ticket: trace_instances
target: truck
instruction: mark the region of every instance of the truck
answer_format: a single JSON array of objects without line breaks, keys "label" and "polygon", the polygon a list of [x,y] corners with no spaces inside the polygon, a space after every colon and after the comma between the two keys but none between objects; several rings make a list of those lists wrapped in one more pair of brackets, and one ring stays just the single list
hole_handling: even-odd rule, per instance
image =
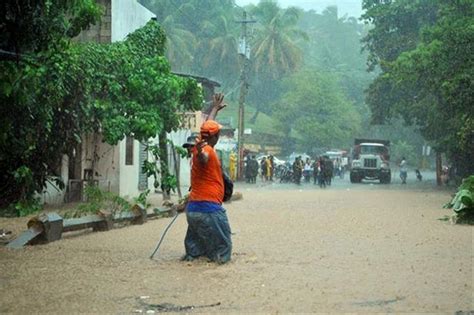
[{"label": "truck", "polygon": [[350,174],[350,179],[351,183],[360,183],[363,179],[372,180],[379,180],[381,184],[389,184],[391,181],[391,173],[389,161],[390,161],[390,141],[386,140],[372,139],[354,139],[354,146],[352,152],[352,158]]}]

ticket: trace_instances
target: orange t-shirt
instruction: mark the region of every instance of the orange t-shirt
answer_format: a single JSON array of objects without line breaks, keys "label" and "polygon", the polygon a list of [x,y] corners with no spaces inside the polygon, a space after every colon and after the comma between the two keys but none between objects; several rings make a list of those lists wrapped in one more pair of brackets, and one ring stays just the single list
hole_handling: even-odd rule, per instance
[{"label": "orange t-shirt", "polygon": [[222,175],[221,164],[216,153],[212,147],[207,145],[201,150],[209,155],[208,163],[199,162],[197,148],[193,148],[193,154],[191,174],[191,191],[189,201],[204,201],[213,202],[221,204],[223,200],[224,192],[224,184]]}]

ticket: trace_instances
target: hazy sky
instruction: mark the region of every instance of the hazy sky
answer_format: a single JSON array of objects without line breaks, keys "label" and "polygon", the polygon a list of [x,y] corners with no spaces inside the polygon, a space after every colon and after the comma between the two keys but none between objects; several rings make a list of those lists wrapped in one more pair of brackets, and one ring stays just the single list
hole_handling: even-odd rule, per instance
[{"label": "hazy sky", "polygon": [[[337,5],[339,9],[339,16],[341,17],[347,14],[351,16],[359,17],[362,13],[361,4],[361,0],[296,0],[278,0],[277,2],[283,7],[285,8],[289,6],[296,6],[308,10],[313,9],[320,13],[328,6],[333,5]],[[235,3],[242,6],[251,3],[258,4],[259,0],[236,0]]]}]

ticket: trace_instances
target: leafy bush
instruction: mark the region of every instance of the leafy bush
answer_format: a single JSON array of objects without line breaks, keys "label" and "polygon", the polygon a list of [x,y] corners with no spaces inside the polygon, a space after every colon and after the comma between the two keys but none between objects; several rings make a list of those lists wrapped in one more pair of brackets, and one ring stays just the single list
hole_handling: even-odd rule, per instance
[{"label": "leafy bush", "polygon": [[151,205],[147,200],[147,198],[150,192],[150,189],[147,189],[147,190],[139,194],[139,196],[134,198],[134,202],[143,206],[144,206],[145,209],[149,208]]},{"label": "leafy bush", "polygon": [[452,208],[456,215],[454,215],[456,223],[474,224],[474,203],[473,199],[474,193],[474,175],[472,175],[464,179],[462,183],[459,187],[457,192],[453,198],[449,203],[445,205],[445,208]]},{"label": "leafy bush", "polygon": [[128,201],[121,197],[111,192],[107,192],[103,191],[95,185],[90,185],[85,188],[85,193],[87,202],[78,206],[78,208],[70,212],[65,213],[64,217],[67,218],[75,217],[79,217],[90,214],[96,214],[100,210],[105,210],[110,211],[113,215],[118,212],[130,211],[132,206]]}]

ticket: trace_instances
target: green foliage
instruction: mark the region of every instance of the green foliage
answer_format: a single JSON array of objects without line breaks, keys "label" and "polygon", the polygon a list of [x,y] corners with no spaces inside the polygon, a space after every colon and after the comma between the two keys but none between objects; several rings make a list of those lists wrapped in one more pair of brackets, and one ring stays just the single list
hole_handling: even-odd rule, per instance
[{"label": "green foliage", "polygon": [[39,198],[34,198],[26,199],[26,198],[13,203],[12,203],[6,208],[0,210],[0,217],[21,217],[36,213],[42,210],[44,208],[40,202]]},{"label": "green foliage", "polygon": [[167,174],[162,180],[162,185],[167,188],[175,192],[175,190],[177,186],[177,180],[176,176],[171,174]]},{"label": "green foliage", "polygon": [[300,144],[302,148],[309,152],[315,149],[326,148],[332,148],[344,146],[351,142],[353,135],[357,133],[360,125],[360,116],[354,109],[341,92],[337,90],[335,80],[326,75],[323,75],[316,70],[308,70],[297,73],[285,82],[287,88],[281,102],[277,106],[278,109],[275,114],[280,124],[281,129],[289,136],[292,129],[298,132],[301,136]]},{"label": "green foliage", "polygon": [[[20,201],[29,201],[46,186],[47,179],[58,174],[63,153],[71,156],[74,149],[81,141],[82,135],[91,132],[101,132],[105,142],[115,144],[128,135],[144,142],[162,132],[168,132],[178,128],[182,119],[181,112],[201,109],[202,103],[202,90],[195,81],[172,75],[166,58],[162,56],[166,39],[163,30],[156,22],[150,21],[146,26],[129,35],[125,41],[107,45],[74,43],[69,41],[67,36],[59,34],[48,46],[37,45],[41,50],[32,55],[35,63],[4,61],[0,62],[1,83],[0,88],[0,145],[0,171],[4,185],[0,191],[0,208],[5,208]],[[33,49],[26,44],[24,50]],[[44,23],[50,23],[46,17]],[[84,0],[84,7],[89,2]]]},{"label": "green foliage", "polygon": [[130,211],[132,207],[130,203],[123,198],[111,192],[107,192],[103,191],[98,187],[93,185],[87,185],[84,190],[87,202],[83,204],[79,205],[77,209],[72,211],[66,212],[64,216],[66,218],[75,218],[91,214],[97,214],[101,210],[111,211],[112,215],[122,212]]},{"label": "green foliage", "polygon": [[66,37],[71,38],[77,36],[81,30],[85,29],[99,20],[103,10],[94,0],[37,0],[27,1],[3,0],[0,5],[0,44],[0,49],[15,53],[26,54],[48,50],[52,46],[56,44]]},{"label": "green foliage", "polygon": [[145,190],[145,191],[140,193],[139,196],[135,197],[134,200],[135,203],[142,205],[146,208],[145,209],[149,208],[151,205],[147,200],[147,199],[149,195],[150,191],[149,189]]},{"label": "green foliage", "polygon": [[181,146],[174,146],[175,149],[178,155],[182,158],[186,158],[188,154],[188,153],[187,149],[186,149]]},{"label": "green foliage", "polygon": [[291,74],[302,64],[303,56],[302,50],[297,46],[295,41],[301,38],[306,39],[307,35],[297,27],[297,23],[301,14],[300,10],[295,8],[281,9],[276,2],[270,1],[261,1],[251,12],[259,19],[261,28],[257,34],[254,47],[253,48],[255,72],[261,75],[269,76],[270,79],[278,79],[287,74]]},{"label": "green foliage", "polygon": [[419,155],[417,155],[414,147],[406,141],[399,140],[392,143],[390,151],[391,153],[391,158],[393,165],[397,165],[401,161],[403,157],[405,157],[409,165],[416,168],[419,163],[418,159]]},{"label": "green foliage", "polygon": [[472,175],[464,179],[462,183],[459,187],[457,192],[453,198],[449,203],[445,205],[445,208],[452,208],[455,213],[455,217],[456,223],[474,224],[474,175]]},{"label": "green foliage", "polygon": [[455,1],[407,0],[384,3],[366,0],[363,5],[368,10],[364,17],[366,21],[374,23],[374,27],[365,39],[366,47],[370,52],[371,66],[380,65],[382,72],[369,88],[367,100],[373,112],[373,119],[380,122],[400,115],[408,122],[419,126],[424,137],[434,143],[435,148],[439,153],[445,151],[462,176],[473,173],[472,153],[474,149],[474,127],[473,122],[474,110],[471,104],[474,97],[472,85],[474,69],[474,63],[472,57],[474,53],[474,15],[474,2],[466,0]]}]

